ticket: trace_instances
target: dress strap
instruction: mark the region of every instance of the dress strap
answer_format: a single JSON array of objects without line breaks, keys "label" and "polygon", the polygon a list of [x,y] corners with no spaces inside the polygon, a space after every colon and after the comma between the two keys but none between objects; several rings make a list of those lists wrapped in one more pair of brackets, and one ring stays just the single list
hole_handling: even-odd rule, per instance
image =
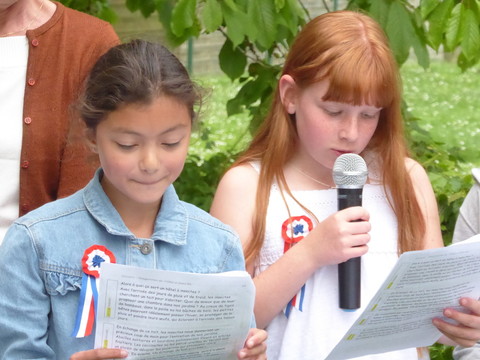
[{"label": "dress strap", "polygon": [[476,168],[472,169],[472,174],[474,178],[477,182],[478,183],[480,183],[480,168]]},{"label": "dress strap", "polygon": [[260,172],[260,170],[261,166],[259,161],[250,161],[249,163],[255,171],[256,170],[259,174]]}]

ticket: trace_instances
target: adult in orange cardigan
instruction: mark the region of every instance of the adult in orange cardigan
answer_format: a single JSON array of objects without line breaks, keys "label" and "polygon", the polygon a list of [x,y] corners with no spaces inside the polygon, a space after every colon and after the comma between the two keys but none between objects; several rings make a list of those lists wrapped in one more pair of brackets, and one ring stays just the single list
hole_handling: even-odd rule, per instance
[{"label": "adult in orange cardigan", "polygon": [[120,42],[111,24],[92,16],[70,9],[59,3],[47,0],[0,0],[0,178],[0,243],[10,223],[21,215],[48,202],[70,194],[84,186],[93,175],[96,164],[89,163],[86,148],[83,144],[72,140],[73,134],[82,130],[73,126],[70,105],[75,98],[84,79],[96,60],[108,49]]}]

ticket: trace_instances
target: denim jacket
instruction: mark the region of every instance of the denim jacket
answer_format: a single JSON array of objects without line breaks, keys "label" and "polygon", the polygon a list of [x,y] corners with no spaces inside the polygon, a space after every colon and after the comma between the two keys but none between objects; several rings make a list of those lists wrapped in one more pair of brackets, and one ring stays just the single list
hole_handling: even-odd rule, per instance
[{"label": "denim jacket", "polygon": [[80,293],[82,272],[81,260],[85,250],[94,244],[103,245],[115,255],[117,263],[147,268],[200,273],[215,273],[233,270],[244,270],[244,260],[239,239],[232,229],[190,204],[180,201],[172,185],[165,192],[151,239],[138,238],[128,229],[104,192],[99,181],[102,174],[101,168],[86,187],[69,197],[49,203],[17,220],[8,231],[0,250],[0,358],[9,360],[28,359],[52,359],[67,360],[73,353],[94,348],[94,334],[84,338],[72,337]]}]

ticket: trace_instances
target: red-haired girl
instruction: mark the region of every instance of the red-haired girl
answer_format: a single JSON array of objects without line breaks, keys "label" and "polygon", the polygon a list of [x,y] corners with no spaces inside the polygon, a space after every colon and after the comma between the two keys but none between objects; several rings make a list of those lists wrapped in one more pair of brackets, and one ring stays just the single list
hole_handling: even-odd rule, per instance
[{"label": "red-haired girl", "polygon": [[[267,351],[269,359],[324,359],[359,315],[359,311],[345,312],[338,308],[337,265],[351,258],[362,256],[361,304],[365,306],[378,288],[402,252],[443,246],[436,200],[427,175],[422,166],[409,157],[404,135],[401,112],[401,86],[398,69],[385,35],[380,26],[369,16],[353,11],[339,11],[321,15],[308,23],[296,38],[287,57],[270,110],[261,128],[248,148],[221,180],[210,213],[237,230],[243,243],[247,267],[254,279],[257,289],[255,312],[258,326],[269,331]],[[337,157],[345,153],[361,154],[368,166],[370,176],[363,190],[363,206],[337,211],[337,196],[332,177],[332,168]],[[455,326],[434,318],[434,324],[452,341],[471,347],[479,337],[479,302],[463,297],[460,304],[475,314],[464,314],[452,309],[445,309],[445,315],[460,324]],[[364,359],[417,359],[417,349],[405,349],[385,354],[368,356]]]}]

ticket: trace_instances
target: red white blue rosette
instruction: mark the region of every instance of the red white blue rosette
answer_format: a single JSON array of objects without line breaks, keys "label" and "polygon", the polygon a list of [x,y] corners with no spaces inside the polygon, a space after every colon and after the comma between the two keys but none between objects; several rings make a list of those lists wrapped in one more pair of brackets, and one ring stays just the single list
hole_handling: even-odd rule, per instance
[{"label": "red white blue rosette", "polygon": [[[308,216],[303,215],[301,216],[297,216],[291,217],[284,221],[282,225],[282,237],[284,240],[284,253],[301,240],[306,237],[313,228],[313,222]],[[287,305],[284,312],[288,319],[293,307],[300,311],[303,311],[303,302],[305,294],[305,283],[300,290]]]},{"label": "red white blue rosette", "polygon": [[86,249],[82,258],[82,268],[84,273],[82,277],[82,285],[74,330],[72,336],[79,338],[87,336],[91,334],[93,328],[98,300],[99,280],[99,272],[102,262],[115,263],[116,261],[114,254],[105,247],[100,245],[94,245]]},{"label": "red white blue rosette", "polygon": [[82,259],[82,267],[85,274],[93,276],[98,279],[100,267],[102,262],[115,263],[116,261],[115,257],[112,252],[105,247],[100,245],[93,245],[85,251],[84,255]]},{"label": "red white blue rosette", "polygon": [[303,239],[313,228],[313,221],[308,217],[304,215],[300,216],[291,217],[284,221],[282,225],[282,237],[285,241],[284,252],[285,252],[290,248],[296,243]]}]

